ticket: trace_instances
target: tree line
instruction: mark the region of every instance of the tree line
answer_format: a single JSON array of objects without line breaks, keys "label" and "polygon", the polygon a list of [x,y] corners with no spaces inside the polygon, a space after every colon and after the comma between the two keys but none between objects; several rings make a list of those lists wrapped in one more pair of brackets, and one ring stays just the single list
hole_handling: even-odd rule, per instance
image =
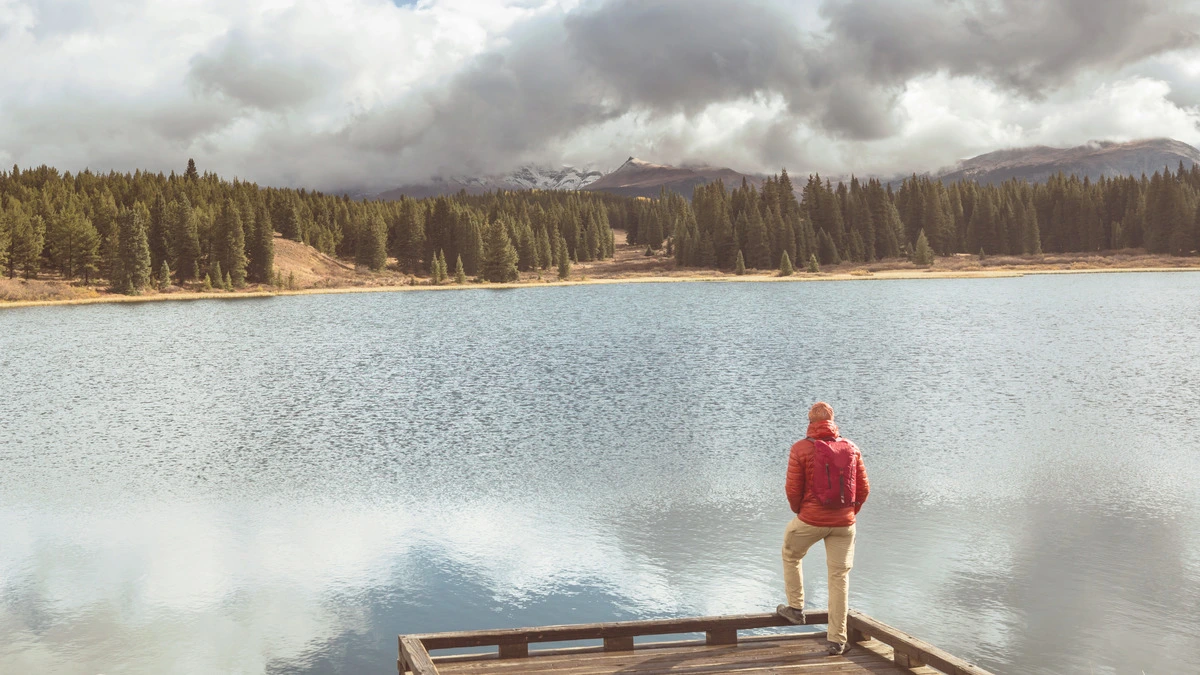
[{"label": "tree line", "polygon": [[556,269],[560,277],[569,276],[571,264],[611,258],[615,247],[613,229],[625,230],[627,243],[668,252],[681,267],[781,269],[905,257],[921,263],[950,254],[1017,255],[1141,248],[1156,254],[1188,255],[1200,248],[1200,166],[1157,172],[1151,176],[1090,179],[1059,175],[1040,185],[1014,180],[991,186],[968,181],[948,183],[912,175],[895,189],[874,179],[832,183],[812,174],[798,192],[785,171],[756,185],[744,181],[733,189],[718,181],[697,187],[690,199],[665,191],[653,200],[586,192],[530,191],[368,201],[304,190],[268,188],[199,171],[190,159],[184,174],[60,172],[48,166],[0,173],[0,272],[32,278],[48,271],[127,293],[174,284],[233,288],[251,284],[284,284],[274,265],[274,233],[379,272],[393,257],[400,272],[442,280],[470,276],[492,281],[514,281],[520,272]]},{"label": "tree line", "polygon": [[765,180],[759,188],[746,181],[731,190],[719,180],[696,188],[691,202],[671,193],[629,207],[627,242],[657,250],[665,246],[680,266],[733,269],[741,256],[745,268],[780,269],[784,259],[824,264],[873,261],[899,257],[916,258],[923,247],[931,254],[1029,255],[1142,248],[1153,254],[1189,255],[1200,249],[1200,164],[1186,170],[1181,163],[1175,172],[1167,168],[1150,176],[1104,178],[1094,181],[1060,174],[1039,185],[1013,179],[995,186],[966,181],[948,183],[914,175],[902,181],[897,190],[874,179],[832,183],[812,174],[798,194],[786,171]]},{"label": "tree line", "polygon": [[9,277],[35,278],[49,271],[85,283],[106,283],[115,291],[131,293],[172,284],[237,288],[251,283],[283,285],[274,265],[274,233],[379,272],[392,256],[403,273],[447,277],[453,264],[456,276],[476,276],[492,281],[514,281],[520,271],[558,269],[561,277],[569,273],[571,263],[611,258],[615,244],[609,214],[624,216],[620,198],[584,193],[497,193],[476,197],[463,194],[422,200],[362,201],[313,191],[270,188],[199,172],[191,159],[183,174],[62,172],[48,166],[0,173],[0,269]]}]

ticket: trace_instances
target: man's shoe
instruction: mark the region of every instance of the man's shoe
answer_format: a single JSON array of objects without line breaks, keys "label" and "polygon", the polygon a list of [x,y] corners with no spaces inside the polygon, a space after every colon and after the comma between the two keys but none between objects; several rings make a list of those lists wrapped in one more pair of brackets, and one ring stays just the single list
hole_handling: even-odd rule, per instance
[{"label": "man's shoe", "polygon": [[849,643],[844,643],[827,642],[827,651],[830,656],[835,656],[844,654],[849,651],[851,647]]},{"label": "man's shoe", "polygon": [[806,617],[803,609],[798,609],[785,605],[781,604],[777,606],[776,614],[788,620],[792,623],[798,625],[804,625],[806,622]]}]

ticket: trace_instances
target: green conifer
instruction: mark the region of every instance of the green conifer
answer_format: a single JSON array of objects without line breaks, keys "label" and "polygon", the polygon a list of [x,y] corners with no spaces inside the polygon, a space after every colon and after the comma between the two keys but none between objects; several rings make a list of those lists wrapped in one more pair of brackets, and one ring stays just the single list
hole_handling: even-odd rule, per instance
[{"label": "green conifer", "polygon": [[913,260],[914,264],[922,266],[929,266],[933,264],[934,260],[934,254],[926,237],[924,229],[920,229],[913,256]]},{"label": "green conifer", "polygon": [[230,273],[226,272],[224,280],[223,285],[224,290],[229,291],[234,290],[234,285]]},{"label": "green conifer", "polygon": [[214,285],[217,287],[223,287],[224,276],[222,272],[220,262],[216,260],[211,267],[209,273],[213,280]]},{"label": "green conifer", "polygon": [[232,199],[226,198],[216,225],[216,239],[214,243],[218,257],[226,274],[231,278],[233,287],[241,288],[245,283],[247,263],[245,251],[245,235],[240,214]]},{"label": "green conifer", "polygon": [[819,259],[821,263],[826,264],[835,265],[840,264],[841,260],[836,243],[828,232],[824,230],[820,230],[818,237],[819,245],[818,244]]},{"label": "green conifer", "polygon": [[213,287],[211,281],[210,275],[207,272],[204,276],[202,284],[202,289],[205,291],[212,291]]},{"label": "green conifer", "polygon": [[356,255],[356,263],[375,272],[383,271],[387,261],[386,240],[387,232],[385,222],[381,216],[375,215],[364,225],[359,234]]},{"label": "green conifer", "polygon": [[145,207],[139,202],[131,209],[124,209],[119,216],[119,261],[120,275],[115,286],[121,293],[136,294],[151,284],[152,272],[146,229],[146,219],[143,214]]},{"label": "green conifer", "polygon": [[18,206],[10,215],[9,276],[13,277],[18,270],[27,279],[36,278],[40,268],[41,257],[44,246],[44,227],[40,216],[30,216]]},{"label": "green conifer", "polygon": [[508,235],[504,221],[498,220],[488,227],[487,235],[484,241],[483,259],[481,266],[481,276],[488,281],[499,283],[516,281],[519,275],[517,269],[518,255]]},{"label": "green conifer", "polygon": [[181,282],[199,279],[199,266],[198,262],[201,256],[201,249],[198,236],[197,218],[193,211],[191,203],[186,196],[182,196],[177,203],[173,201],[168,208],[172,218],[171,225],[175,256],[175,268],[178,272]]},{"label": "green conifer", "polygon": [[158,291],[165,291],[171,284],[171,272],[167,260],[164,258],[161,263],[160,268],[158,282]]},{"label": "green conifer", "polygon": [[270,283],[274,275],[273,271],[274,263],[274,232],[269,212],[264,204],[260,203],[255,213],[255,225],[252,236],[252,240],[247,247],[248,258],[247,269],[247,278],[253,281],[261,283]]},{"label": "green conifer", "polygon": [[458,285],[462,285],[466,283],[466,276],[461,255],[458,255],[456,263],[455,280]]},{"label": "green conifer", "polygon": [[744,275],[746,271],[743,253],[739,248],[735,261],[734,272],[737,275]]},{"label": "green conifer", "polygon": [[11,227],[8,213],[4,210],[0,208],[0,268],[8,270],[10,277],[12,272],[9,266],[9,256],[11,241]]},{"label": "green conifer", "polygon": [[789,256],[786,250],[782,255],[779,272],[779,276],[791,276],[794,272],[794,270]]},{"label": "green conifer", "polygon": [[810,254],[807,269],[808,273],[820,273],[820,266],[815,254]]},{"label": "green conifer", "polygon": [[559,280],[565,280],[570,277],[571,269],[571,261],[567,253],[565,239],[560,235],[557,241],[558,256],[558,265],[557,272]]}]

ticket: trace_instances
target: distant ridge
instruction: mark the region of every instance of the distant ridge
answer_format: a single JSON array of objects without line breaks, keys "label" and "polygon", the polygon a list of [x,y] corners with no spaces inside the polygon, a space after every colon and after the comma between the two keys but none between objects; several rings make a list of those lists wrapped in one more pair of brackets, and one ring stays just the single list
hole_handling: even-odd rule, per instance
[{"label": "distant ridge", "polygon": [[480,194],[497,190],[527,190],[531,189],[554,190],[577,190],[603,177],[602,172],[566,166],[557,168],[529,164],[510,173],[498,176],[435,178],[426,183],[408,185],[389,190],[378,195],[382,199],[397,199],[402,196],[424,198],[457,193],[464,190],[469,194]]},{"label": "distant ridge", "polygon": [[1154,138],[1121,143],[1106,141],[1094,141],[1084,145],[1068,148],[1040,146],[999,150],[962,161],[958,165],[934,174],[947,183],[966,179],[988,184],[995,184],[1014,178],[1033,183],[1040,183],[1059,173],[1089,178],[1094,181],[1102,176],[1150,175],[1167,167],[1174,171],[1181,161],[1186,169],[1200,162],[1200,150],[1180,141],[1167,138]]},{"label": "distant ridge", "polygon": [[614,171],[582,188],[591,191],[601,191],[630,197],[656,197],[664,187],[689,198],[696,187],[720,179],[729,187],[737,187],[743,179],[758,186],[763,182],[762,177],[741,173],[729,168],[706,166],[679,167],[652,163],[632,157]]},{"label": "distant ridge", "polygon": [[[1060,173],[1096,180],[1102,176],[1150,175],[1167,167],[1174,171],[1181,161],[1186,169],[1200,162],[1200,149],[1167,137],[1126,142],[1096,141],[1070,148],[1039,146],[1004,149],[976,156],[942,170],[917,174],[946,182],[970,180],[986,184],[996,184],[1014,178],[1039,184]],[[588,190],[633,197],[657,197],[664,188],[690,198],[695,188],[719,179],[733,189],[744,179],[756,186],[762,186],[765,176],[742,173],[729,168],[704,165],[678,166],[652,163],[630,156],[620,167],[610,173],[566,166],[556,168],[536,165],[523,166],[508,174],[494,176],[435,178],[424,183],[407,185],[380,193],[377,198],[394,199],[404,196],[423,198],[456,193],[480,194],[497,190]],[[897,187],[909,174],[880,179],[886,184]],[[823,176],[834,183],[849,181],[849,176]],[[798,191],[804,181],[794,182]],[[863,181],[870,176],[858,176]]]}]

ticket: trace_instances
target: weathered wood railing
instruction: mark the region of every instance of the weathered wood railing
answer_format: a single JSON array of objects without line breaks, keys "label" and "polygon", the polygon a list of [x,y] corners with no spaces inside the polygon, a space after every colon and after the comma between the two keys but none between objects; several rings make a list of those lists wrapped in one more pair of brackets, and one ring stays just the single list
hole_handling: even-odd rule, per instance
[{"label": "weathered wood railing", "polygon": [[[438,671],[428,652],[432,650],[488,646],[497,646],[500,659],[528,657],[530,643],[556,642],[603,639],[603,651],[629,651],[634,649],[634,637],[642,636],[705,633],[705,643],[711,645],[737,645],[739,630],[787,626],[794,625],[774,613],[677,619],[565,625],[531,628],[452,632],[400,636],[398,668],[401,674],[409,671],[416,675],[437,675]],[[808,624],[823,624],[827,622],[827,613],[823,611],[807,612]]]},{"label": "weathered wood railing", "polygon": [[900,667],[911,668],[926,665],[948,675],[990,675],[988,671],[981,668],[919,639],[851,609],[848,613],[848,635],[850,642],[855,643],[874,638],[892,647],[895,661]]},{"label": "weathered wood railing", "polygon": [[[529,644],[601,639],[605,653],[634,650],[634,637],[645,636],[705,633],[705,645],[737,645],[738,631],[761,628],[791,626],[790,622],[773,613],[675,619],[550,626],[531,628],[452,632],[399,636],[398,668],[401,675],[409,671],[414,675],[439,675],[429,652],[433,650],[495,646],[500,659],[520,658],[530,656]],[[875,639],[891,647],[895,664],[905,668],[928,666],[948,675],[990,675],[987,671],[930,644],[854,610],[848,613],[849,640],[854,643]],[[822,610],[807,613],[809,625],[827,624],[828,614]],[[535,655],[552,653],[554,650],[538,650]]]}]

